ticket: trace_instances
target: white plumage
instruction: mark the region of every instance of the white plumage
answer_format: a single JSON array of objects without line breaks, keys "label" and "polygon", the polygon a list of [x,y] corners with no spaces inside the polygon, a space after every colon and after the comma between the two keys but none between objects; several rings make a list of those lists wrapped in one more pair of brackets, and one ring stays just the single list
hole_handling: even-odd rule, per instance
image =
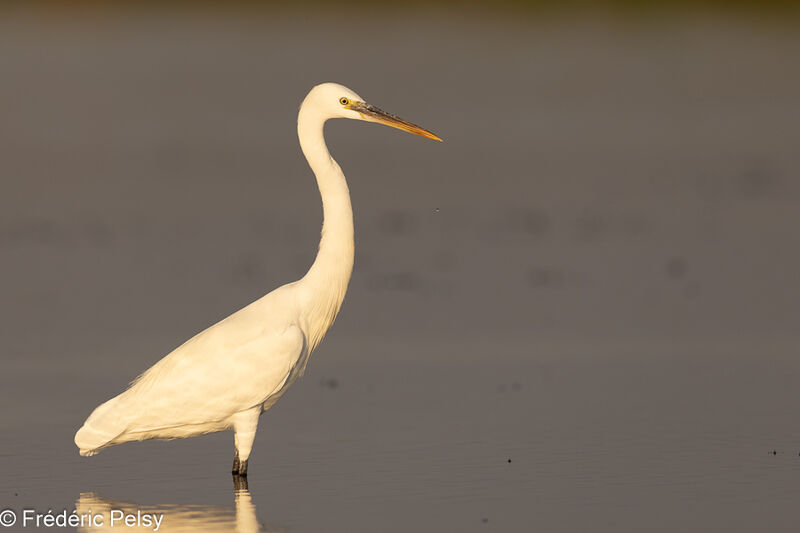
[{"label": "white plumage", "polygon": [[245,475],[260,413],[273,405],[304,371],[309,357],[334,321],[342,303],[352,271],[354,252],[353,220],[348,187],[340,167],[330,156],[323,137],[323,125],[330,118],[347,118],[381,123],[433,139],[441,140],[430,132],[366,104],[356,93],[338,84],[326,83],[313,87],[301,106],[298,118],[298,134],[302,150],[316,177],[322,199],[324,220],[318,254],[307,274],[300,280],[280,287],[190,339],[139,376],[126,391],[97,407],[74,437],[81,455],[90,456],[111,445],[137,440],[182,438],[233,428],[235,436],[234,474]]}]

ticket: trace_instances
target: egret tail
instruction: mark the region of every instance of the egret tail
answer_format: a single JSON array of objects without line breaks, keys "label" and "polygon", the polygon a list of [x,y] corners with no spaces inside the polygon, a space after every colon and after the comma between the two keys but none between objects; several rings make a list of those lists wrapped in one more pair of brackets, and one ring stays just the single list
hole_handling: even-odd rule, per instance
[{"label": "egret tail", "polygon": [[94,455],[125,431],[125,425],[116,412],[115,406],[119,401],[119,397],[115,397],[97,407],[78,431],[75,436],[74,441],[78,448],[81,456],[90,456]]}]

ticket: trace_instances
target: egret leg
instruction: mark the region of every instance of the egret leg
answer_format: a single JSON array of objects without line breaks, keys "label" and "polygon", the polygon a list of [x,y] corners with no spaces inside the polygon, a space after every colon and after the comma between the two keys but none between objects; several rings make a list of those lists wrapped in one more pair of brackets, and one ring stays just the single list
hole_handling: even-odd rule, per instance
[{"label": "egret leg", "polygon": [[236,449],[233,461],[232,472],[234,475],[238,474],[240,465],[240,461],[238,451]]},{"label": "egret leg", "polygon": [[241,476],[237,473],[232,476],[234,485],[234,489],[236,492],[243,491],[248,491],[248,481],[246,476]]},{"label": "egret leg", "polygon": [[239,476],[246,476],[249,456],[251,452],[257,428],[258,418],[261,412],[261,406],[238,413],[233,418],[233,424],[235,444],[236,452],[235,450],[234,466]]}]

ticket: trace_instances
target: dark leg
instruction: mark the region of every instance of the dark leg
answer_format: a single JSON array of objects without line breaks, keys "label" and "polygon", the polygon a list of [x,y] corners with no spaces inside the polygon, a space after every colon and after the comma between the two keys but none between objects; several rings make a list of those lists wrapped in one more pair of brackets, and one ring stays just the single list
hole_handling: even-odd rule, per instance
[{"label": "dark leg", "polygon": [[239,466],[238,475],[246,478],[247,474],[248,460],[242,460],[244,461],[240,461]]},{"label": "dark leg", "polygon": [[237,450],[234,457],[232,469],[232,474],[237,475],[238,475],[240,467],[240,462],[239,457],[238,450]]},{"label": "dark leg", "polygon": [[247,476],[243,477],[237,474],[233,474],[233,479],[234,487],[235,491],[248,491],[248,485]]}]

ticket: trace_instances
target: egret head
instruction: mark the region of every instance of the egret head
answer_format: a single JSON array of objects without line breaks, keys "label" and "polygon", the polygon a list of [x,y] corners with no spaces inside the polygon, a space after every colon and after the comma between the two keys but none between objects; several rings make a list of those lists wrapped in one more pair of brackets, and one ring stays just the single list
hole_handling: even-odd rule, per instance
[{"label": "egret head", "polygon": [[341,85],[334,83],[324,83],[314,87],[309,93],[304,101],[302,106],[312,106],[322,115],[329,118],[345,118],[377,123],[389,126],[434,140],[441,141],[439,137],[427,130],[368,104],[358,95],[353,91]]}]

